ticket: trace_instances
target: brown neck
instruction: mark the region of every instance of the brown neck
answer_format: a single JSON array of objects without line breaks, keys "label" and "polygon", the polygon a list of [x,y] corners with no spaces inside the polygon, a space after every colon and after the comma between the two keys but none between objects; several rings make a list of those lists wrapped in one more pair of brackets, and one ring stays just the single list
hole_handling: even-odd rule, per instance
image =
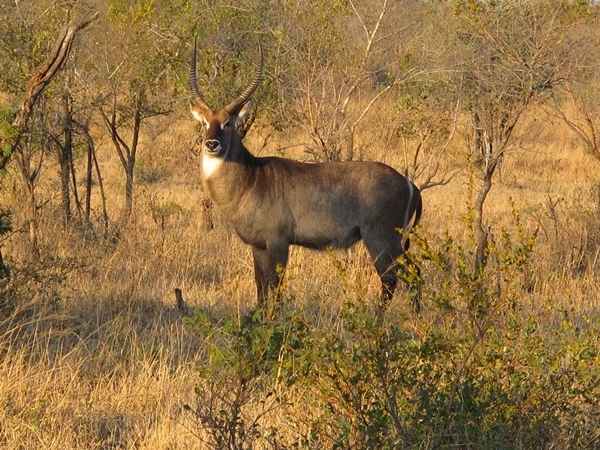
[{"label": "brown neck", "polygon": [[229,150],[217,172],[207,178],[203,177],[203,187],[218,208],[226,217],[234,214],[244,193],[254,184],[256,175],[256,158],[240,143],[233,152]]}]

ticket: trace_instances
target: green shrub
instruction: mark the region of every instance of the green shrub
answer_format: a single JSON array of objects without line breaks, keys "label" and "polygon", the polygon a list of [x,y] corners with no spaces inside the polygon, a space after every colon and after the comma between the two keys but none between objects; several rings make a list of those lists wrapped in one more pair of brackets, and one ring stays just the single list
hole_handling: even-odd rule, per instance
[{"label": "green shrub", "polygon": [[287,404],[285,388],[291,386],[299,376],[296,372],[292,351],[299,348],[306,337],[307,327],[295,312],[288,313],[275,321],[263,319],[271,315],[260,309],[244,317],[233,315],[214,321],[207,312],[197,308],[193,317],[187,320],[187,326],[203,340],[205,351],[203,358],[197,364],[200,381],[194,390],[197,396],[195,406],[186,405],[185,409],[193,413],[200,431],[199,438],[211,448],[228,449],[250,449],[257,445],[275,445],[279,438],[277,427],[269,426],[266,419],[272,412]]},{"label": "green shrub", "polygon": [[[599,440],[600,360],[596,338],[600,329],[600,319],[557,310],[549,297],[543,304],[531,304],[530,280],[537,231],[526,231],[513,205],[513,232],[502,228],[497,239],[490,233],[482,263],[474,265],[475,251],[470,214],[465,218],[466,238],[446,234],[434,238],[417,229],[412,237],[417,252],[410,257],[422,267],[425,310],[420,316],[396,306],[382,316],[378,308],[348,276],[342,261],[335,262],[346,299],[339,320],[328,328],[309,324],[310,320],[284,302],[275,313],[259,311],[245,318],[229,317],[216,322],[199,310],[189,324],[205,342],[205,356],[198,364],[201,380],[196,407],[188,407],[199,420],[205,442],[216,448],[396,449],[453,448],[493,449],[552,448],[594,448]],[[276,426],[267,427],[265,417],[276,409],[293,432],[284,437]],[[403,275],[415,282],[416,271]],[[264,318],[279,316],[275,321]]]}]

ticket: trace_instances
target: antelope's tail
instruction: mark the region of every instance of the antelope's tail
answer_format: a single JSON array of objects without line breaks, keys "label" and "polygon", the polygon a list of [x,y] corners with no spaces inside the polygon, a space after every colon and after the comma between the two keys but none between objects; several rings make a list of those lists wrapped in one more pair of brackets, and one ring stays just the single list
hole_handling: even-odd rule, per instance
[{"label": "antelope's tail", "polygon": [[[421,218],[423,205],[422,204],[422,199],[420,191],[413,183],[409,181],[411,185],[414,195],[409,204],[408,208],[412,211],[404,229],[405,233],[408,233],[413,227],[417,226]],[[404,243],[404,251],[408,251],[410,244],[410,240],[407,236]],[[410,219],[414,217],[412,223],[409,227]]]}]

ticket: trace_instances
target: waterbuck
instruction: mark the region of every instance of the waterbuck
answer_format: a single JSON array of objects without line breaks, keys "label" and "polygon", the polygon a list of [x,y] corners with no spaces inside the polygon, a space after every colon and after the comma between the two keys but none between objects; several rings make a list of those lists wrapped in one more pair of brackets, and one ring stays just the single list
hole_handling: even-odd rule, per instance
[{"label": "waterbuck", "polygon": [[[343,162],[307,163],[276,157],[255,157],[245,147],[234,125],[246,117],[250,104],[250,97],[262,81],[263,53],[260,48],[260,62],[253,79],[246,89],[232,102],[220,110],[210,108],[201,95],[196,76],[196,47],[195,42],[190,65],[190,89],[196,101],[190,105],[192,114],[202,125],[202,185],[217,210],[234,228],[241,239],[252,247],[255,275],[259,305],[263,305],[271,290],[278,287],[283,269],[287,263],[290,244],[321,250],[328,248],[348,248],[362,239],[373,261],[382,283],[381,304],[385,308],[394,293],[398,279],[397,269],[406,270],[410,262],[407,257],[400,258],[408,248],[408,241],[403,242],[399,229],[407,230],[419,222],[422,210],[421,194],[414,184],[389,166],[376,162]],[[420,290],[416,282],[411,284],[411,296],[415,310],[420,311]]]}]

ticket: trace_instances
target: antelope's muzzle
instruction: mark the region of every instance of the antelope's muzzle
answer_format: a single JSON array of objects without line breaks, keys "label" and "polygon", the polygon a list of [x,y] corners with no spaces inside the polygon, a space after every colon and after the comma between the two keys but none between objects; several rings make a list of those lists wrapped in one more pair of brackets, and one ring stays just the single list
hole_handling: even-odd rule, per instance
[{"label": "antelope's muzzle", "polygon": [[209,139],[204,142],[204,148],[208,153],[215,154],[219,152],[221,148],[221,145],[219,140],[213,139]]}]

